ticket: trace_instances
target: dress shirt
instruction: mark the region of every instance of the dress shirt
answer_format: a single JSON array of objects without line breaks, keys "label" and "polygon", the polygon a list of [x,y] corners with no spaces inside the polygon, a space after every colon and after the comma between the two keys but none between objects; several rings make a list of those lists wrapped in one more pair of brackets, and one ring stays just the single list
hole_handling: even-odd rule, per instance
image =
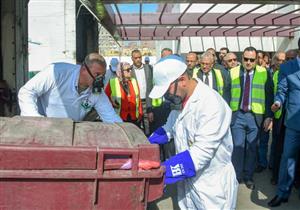
[{"label": "dress shirt", "polygon": [[[212,73],[210,70],[207,74],[208,75],[209,85],[210,88],[213,88],[213,78]],[[202,80],[204,83],[206,76],[206,72],[205,74],[203,71],[203,78],[202,79],[204,80]]]},{"label": "dress shirt", "polygon": [[139,68],[134,65],[133,64],[133,68],[135,72],[137,81],[139,86],[140,91],[140,95],[141,99],[146,99],[146,93],[147,83],[145,74],[144,65],[143,65],[140,67]]},{"label": "dress shirt", "polygon": [[[250,88],[249,99],[249,103],[248,110],[251,110],[251,106],[252,90],[252,83],[254,72],[252,69],[249,73],[250,79]],[[244,81],[243,86],[244,84],[243,91],[245,88],[246,78],[247,70],[245,70],[244,75]],[[245,94],[241,93],[242,95],[242,100],[240,105],[240,109],[243,109],[243,99],[244,101],[243,95]]]}]

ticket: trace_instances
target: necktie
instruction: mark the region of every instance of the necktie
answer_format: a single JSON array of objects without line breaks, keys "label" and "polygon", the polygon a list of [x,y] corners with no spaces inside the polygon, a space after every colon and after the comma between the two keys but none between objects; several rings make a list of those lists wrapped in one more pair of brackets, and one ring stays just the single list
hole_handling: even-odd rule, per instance
[{"label": "necktie", "polygon": [[208,73],[205,73],[205,82],[204,80],[205,84],[209,86],[209,82]]},{"label": "necktie", "polygon": [[250,77],[249,72],[246,73],[246,77],[245,84],[243,94],[243,100],[242,107],[243,111],[248,112],[249,110],[249,103],[250,87]]}]

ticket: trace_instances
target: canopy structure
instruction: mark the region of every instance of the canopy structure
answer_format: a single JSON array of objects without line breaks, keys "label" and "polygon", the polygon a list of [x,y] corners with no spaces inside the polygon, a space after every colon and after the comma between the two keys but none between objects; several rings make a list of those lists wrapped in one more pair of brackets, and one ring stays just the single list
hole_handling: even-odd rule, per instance
[{"label": "canopy structure", "polygon": [[[251,37],[255,36],[262,37],[293,37],[296,32],[300,31],[300,1],[251,1],[251,3],[244,4],[245,1],[212,1],[152,1],[148,0],[144,1],[118,1],[102,0],[106,13],[103,18],[99,18],[102,23],[115,38],[122,40],[177,40],[181,37],[217,36],[224,36],[228,37],[233,36],[246,36]],[[90,2],[91,11],[98,8],[92,8],[95,4],[96,0],[82,0],[82,2]]]}]

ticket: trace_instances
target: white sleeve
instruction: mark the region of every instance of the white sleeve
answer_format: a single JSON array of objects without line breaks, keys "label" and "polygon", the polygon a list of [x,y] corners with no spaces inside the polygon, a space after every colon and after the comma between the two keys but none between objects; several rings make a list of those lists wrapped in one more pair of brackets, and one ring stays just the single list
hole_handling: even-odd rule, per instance
[{"label": "white sleeve", "polygon": [[172,137],[173,139],[173,132],[172,130],[177,118],[180,113],[178,110],[172,110],[169,115],[167,120],[166,124],[162,126],[166,132],[169,139],[169,141]]},{"label": "white sleeve", "polygon": [[53,65],[49,65],[46,69],[42,71],[37,74],[24,85],[19,91],[18,96],[18,100],[21,112],[21,116],[42,116],[38,111],[38,97],[39,97],[45,93],[52,87],[54,83],[53,76]]},{"label": "white sleeve", "polygon": [[97,94],[96,99],[97,97],[94,109],[95,108],[98,114],[104,122],[110,123],[119,122],[123,122],[121,118],[117,115],[110,102],[106,94],[105,94],[103,90],[102,93],[98,96]]}]

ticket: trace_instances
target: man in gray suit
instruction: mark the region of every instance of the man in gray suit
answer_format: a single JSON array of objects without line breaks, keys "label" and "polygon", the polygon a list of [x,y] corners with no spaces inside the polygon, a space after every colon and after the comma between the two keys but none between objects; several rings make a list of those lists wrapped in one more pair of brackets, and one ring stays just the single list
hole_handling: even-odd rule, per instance
[{"label": "man in gray suit", "polygon": [[152,101],[150,97],[149,99],[149,94],[152,89],[153,85],[153,73],[152,66],[148,64],[143,64],[142,61],[142,55],[140,51],[141,50],[136,49],[132,51],[131,55],[132,63],[133,61],[132,68],[132,77],[136,79],[138,83],[140,91],[140,93],[143,109],[143,115],[144,113],[143,122],[143,127],[145,135],[149,135],[150,134],[149,127],[149,122],[153,122]]},{"label": "man in gray suit", "polygon": [[231,85],[230,77],[228,71],[227,71],[223,69],[218,69],[214,67],[214,59],[213,55],[209,52],[206,52],[201,56],[200,61],[201,65],[200,69],[197,74],[197,77],[213,89],[220,93],[220,94],[229,105],[230,99],[231,88],[230,83]]},{"label": "man in gray suit", "polygon": [[300,99],[299,101],[300,95],[300,37],[298,43],[299,52],[296,58],[285,63],[280,66],[278,88],[275,98],[275,101],[271,108],[273,112],[277,111],[281,106],[285,105],[286,110],[285,123],[286,128],[283,152],[280,165],[279,177],[277,191],[276,196],[267,204],[271,207],[275,207],[281,205],[282,202],[287,202],[290,194],[292,185],[294,180],[296,160],[300,147]]}]

